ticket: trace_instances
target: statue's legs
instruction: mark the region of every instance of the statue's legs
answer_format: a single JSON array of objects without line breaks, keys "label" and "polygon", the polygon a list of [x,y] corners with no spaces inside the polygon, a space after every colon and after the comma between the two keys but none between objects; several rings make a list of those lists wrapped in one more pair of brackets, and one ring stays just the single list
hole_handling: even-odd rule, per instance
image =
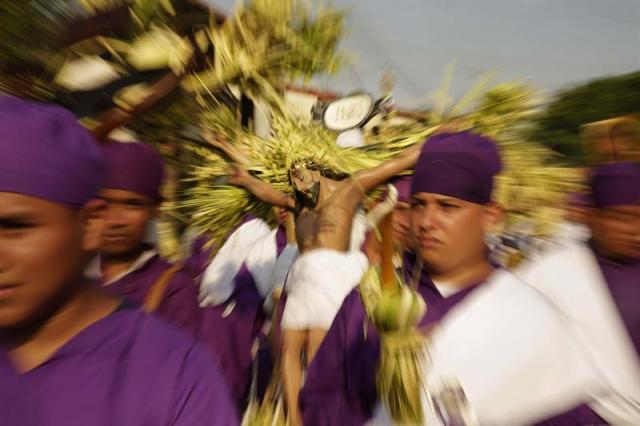
[{"label": "statue's legs", "polygon": [[307,343],[306,354],[307,366],[309,365],[314,357],[319,348],[327,333],[327,330],[319,328],[315,328],[310,330],[309,330]]},{"label": "statue's legs", "polygon": [[302,362],[303,354],[307,340],[308,332],[305,330],[285,330],[283,332],[282,366],[282,374],[286,405],[287,405],[289,424],[291,426],[302,426],[302,421],[298,405],[298,396],[301,388],[302,382],[303,367]]}]

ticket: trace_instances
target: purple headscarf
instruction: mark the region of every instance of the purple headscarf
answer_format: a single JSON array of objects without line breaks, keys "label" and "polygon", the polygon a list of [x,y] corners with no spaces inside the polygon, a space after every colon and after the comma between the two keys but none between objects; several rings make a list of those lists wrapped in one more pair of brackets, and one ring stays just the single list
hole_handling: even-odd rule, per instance
[{"label": "purple headscarf", "polygon": [[393,185],[398,191],[398,202],[411,203],[411,188],[413,177],[412,175],[404,175],[402,176],[396,177],[390,180],[389,184]]},{"label": "purple headscarf", "polygon": [[160,200],[160,189],[164,176],[164,169],[163,160],[160,154],[150,146],[140,142],[118,142],[112,141],[104,146],[103,151],[106,161],[105,180],[102,188],[119,189],[134,192],[145,196],[153,200]]},{"label": "purple headscarf", "polygon": [[575,207],[593,207],[593,199],[591,193],[587,192],[573,192],[568,195],[567,200],[567,205]]},{"label": "purple headscarf", "polygon": [[11,192],[39,198],[58,203],[73,208],[80,208],[90,200],[96,197],[101,184],[104,165],[100,149],[92,135],[77,122],[75,116],[68,111],[58,106],[27,101],[18,98],[0,95],[0,192]]},{"label": "purple headscarf", "polygon": [[628,162],[621,162],[619,163],[612,163],[599,166],[593,172],[591,180],[591,186],[594,203],[596,207],[603,208],[626,205],[640,204],[640,165]]},{"label": "purple headscarf", "polygon": [[494,177],[502,168],[501,158],[495,142],[485,137],[466,131],[457,133],[445,133],[431,137],[424,145],[420,156],[414,170],[414,176],[411,190],[412,194],[422,192],[435,193],[449,196],[478,204],[485,204],[491,201]]}]

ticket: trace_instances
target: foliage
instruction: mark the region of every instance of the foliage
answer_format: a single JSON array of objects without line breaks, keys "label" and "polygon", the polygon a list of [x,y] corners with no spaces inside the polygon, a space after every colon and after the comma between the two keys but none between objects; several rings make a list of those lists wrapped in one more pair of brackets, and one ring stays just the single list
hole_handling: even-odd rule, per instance
[{"label": "foliage", "polygon": [[566,156],[567,160],[574,164],[583,165],[585,160],[582,144],[580,138],[580,127],[587,123],[640,112],[640,71],[632,73],[597,79],[584,84],[560,91],[549,104],[546,109],[535,121],[535,131],[534,138],[549,147]]}]

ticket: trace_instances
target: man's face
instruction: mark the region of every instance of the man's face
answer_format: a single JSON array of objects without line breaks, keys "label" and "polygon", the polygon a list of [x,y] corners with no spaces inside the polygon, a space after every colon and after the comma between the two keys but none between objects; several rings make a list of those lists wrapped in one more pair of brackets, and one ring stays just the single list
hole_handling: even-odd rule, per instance
[{"label": "man's face", "polygon": [[64,299],[64,295],[74,286],[82,282],[83,271],[90,257],[90,252],[98,249],[102,227],[101,209],[90,212],[86,209],[72,210],[59,204],[28,196],[0,191],[0,330],[25,326],[47,315]]},{"label": "man's face", "polygon": [[587,222],[588,208],[582,206],[576,205],[572,205],[567,207],[565,216],[567,220],[576,223],[584,224]]},{"label": "man's face", "polygon": [[613,146],[617,154],[620,154],[615,158],[621,161],[638,161],[640,158],[640,148],[639,144],[636,124],[634,123],[623,122],[613,126],[611,130],[611,137]]},{"label": "man's face", "polygon": [[599,251],[605,256],[620,260],[640,259],[640,205],[630,205],[626,206],[618,206],[601,209],[594,209],[590,217],[590,225],[593,239]]},{"label": "man's face", "polygon": [[114,189],[102,189],[99,196],[106,202],[105,229],[101,251],[105,254],[113,256],[123,256],[134,252],[139,249],[143,242],[148,224],[155,215],[157,204],[145,196],[130,191]]},{"label": "man's face", "polygon": [[603,124],[596,124],[586,128],[582,135],[583,139],[586,143],[587,151],[591,157],[591,162],[604,163],[614,161],[615,157],[615,148],[612,140],[610,136],[609,127]]},{"label": "man's face", "polygon": [[428,269],[434,273],[445,274],[455,271],[486,256],[485,237],[485,228],[495,223],[497,219],[497,215],[491,207],[487,207],[451,197],[429,193],[418,193],[413,196],[411,211],[411,228],[417,251],[420,255]]},{"label": "man's face", "polygon": [[398,202],[393,213],[393,222],[394,240],[404,247],[413,247],[414,245],[411,240],[411,205],[406,202]]}]

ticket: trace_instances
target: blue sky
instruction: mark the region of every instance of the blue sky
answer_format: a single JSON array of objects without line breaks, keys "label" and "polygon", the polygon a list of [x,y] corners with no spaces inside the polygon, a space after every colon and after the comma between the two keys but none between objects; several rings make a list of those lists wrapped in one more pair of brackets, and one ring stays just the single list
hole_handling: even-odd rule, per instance
[{"label": "blue sky", "polygon": [[[354,63],[336,76],[318,78],[311,83],[314,87],[342,92],[364,89],[378,95],[378,82],[385,65],[390,64],[396,76],[395,94],[399,105],[407,107],[429,107],[430,96],[438,87],[444,70],[450,63],[457,62],[450,93],[455,97],[464,93],[481,72],[492,70],[496,72],[495,82],[524,78],[539,89],[550,91],[596,77],[627,72],[640,69],[640,0],[333,0],[330,4],[349,8],[349,33],[343,43],[344,50],[354,55]],[[207,0],[225,12],[230,12],[236,0]]]}]

